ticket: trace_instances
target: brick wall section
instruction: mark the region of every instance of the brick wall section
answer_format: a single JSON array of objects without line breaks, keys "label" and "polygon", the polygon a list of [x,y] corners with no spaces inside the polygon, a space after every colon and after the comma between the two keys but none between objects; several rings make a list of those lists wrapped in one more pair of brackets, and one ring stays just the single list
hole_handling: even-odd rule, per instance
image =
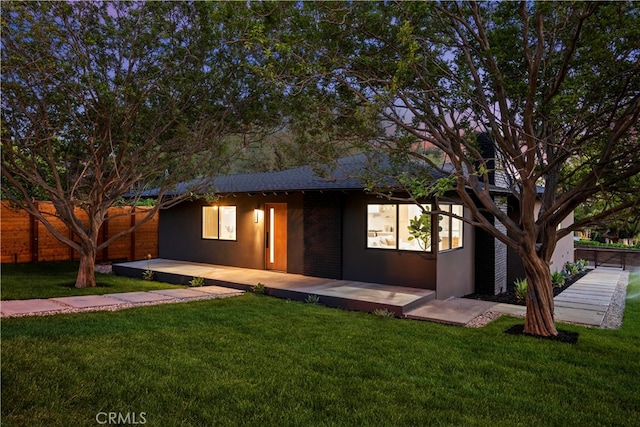
[{"label": "brick wall section", "polygon": [[[475,264],[476,292],[484,294],[494,295],[506,291],[507,281],[507,246],[497,239],[480,229],[476,229],[476,260]],[[496,197],[496,202],[505,213],[507,209],[507,202],[505,197]],[[506,232],[504,226],[492,216],[486,217],[494,223],[499,230]]]},{"label": "brick wall section", "polygon": [[[494,281],[494,294],[505,292],[507,289],[508,249],[506,244],[497,239],[494,239],[495,254],[494,261],[495,268],[494,270],[495,274]],[[507,198],[505,197],[497,197],[496,195],[495,200],[501,211],[507,214],[508,207]],[[497,229],[506,235],[508,230],[506,228],[501,222],[496,220],[494,223]]]},{"label": "brick wall section", "polygon": [[325,192],[306,192],[303,200],[304,222],[304,239],[303,274],[311,276],[338,279],[342,279],[342,193]]}]

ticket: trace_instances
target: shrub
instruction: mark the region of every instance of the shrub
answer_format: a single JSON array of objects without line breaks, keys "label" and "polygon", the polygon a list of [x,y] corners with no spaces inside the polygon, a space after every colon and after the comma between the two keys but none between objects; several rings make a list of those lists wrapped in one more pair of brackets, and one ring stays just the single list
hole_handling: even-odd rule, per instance
[{"label": "shrub", "polygon": [[306,303],[313,304],[319,304],[320,302],[320,297],[316,295],[308,295],[306,299],[305,300]]},{"label": "shrub", "polygon": [[145,280],[150,281],[154,280],[154,273],[153,271],[148,269],[148,270],[143,271],[142,276],[144,281]]},{"label": "shrub", "polygon": [[579,259],[576,264],[581,272],[586,270],[587,267],[589,263],[589,261],[583,259]]},{"label": "shrub", "polygon": [[193,278],[190,282],[189,280],[189,285],[192,287],[199,287],[204,286],[205,282],[205,279],[201,277],[193,277]]},{"label": "shrub", "polygon": [[620,243],[603,243],[595,241],[579,240],[576,245],[596,247],[610,248],[629,249],[640,249],[640,243],[631,246]]},{"label": "shrub", "polygon": [[565,265],[564,270],[571,276],[576,275],[580,273],[580,269],[577,264],[571,263],[572,262],[567,262]]},{"label": "shrub", "polygon": [[553,286],[559,288],[565,285],[565,279],[566,281],[564,274],[562,274],[562,272],[557,271],[553,273],[552,272],[551,278]]},{"label": "shrub", "polygon": [[389,318],[393,318],[395,317],[395,313],[385,308],[379,308],[374,310],[373,310],[372,314],[379,317]]},{"label": "shrub", "polygon": [[253,287],[252,290],[253,293],[264,295],[266,290],[265,285],[261,283],[259,283]]},{"label": "shrub", "polygon": [[526,278],[524,279],[519,279],[515,280],[514,284],[516,297],[519,300],[524,300],[526,297],[528,284],[527,286],[527,280]]}]

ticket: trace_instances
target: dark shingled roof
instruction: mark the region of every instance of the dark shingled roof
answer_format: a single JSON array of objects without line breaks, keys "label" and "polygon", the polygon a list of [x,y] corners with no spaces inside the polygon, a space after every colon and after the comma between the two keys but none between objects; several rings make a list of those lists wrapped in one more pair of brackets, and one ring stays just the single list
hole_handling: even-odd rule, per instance
[{"label": "dark shingled roof", "polygon": [[[285,191],[324,190],[364,189],[363,181],[354,176],[366,166],[367,158],[363,155],[356,155],[337,160],[337,166],[334,170],[328,171],[328,178],[322,177],[315,173],[312,167],[306,166],[280,171],[239,174],[219,176],[214,178],[212,183],[205,189],[200,188],[202,181],[196,180],[178,184],[174,194],[183,194],[194,188],[198,188],[198,193],[251,193]],[[150,190],[144,194],[148,197],[157,196],[157,190]]]},{"label": "dark shingled roof", "polygon": [[216,177],[213,186],[216,191],[222,193],[288,191],[315,190],[364,189],[364,184],[356,176],[366,164],[366,159],[364,155],[356,155],[337,160],[337,167],[332,171],[328,171],[328,177],[322,177],[316,174],[310,166],[306,166],[280,171],[231,175]]},{"label": "dark shingled roof", "polygon": [[[365,190],[365,183],[358,177],[373,164],[388,166],[388,159],[384,156],[371,157],[364,154],[359,154],[338,159],[335,166],[331,168],[327,167],[325,176],[318,175],[311,166],[304,166],[280,171],[239,174],[219,176],[214,178],[212,183],[203,190],[201,179],[178,184],[175,190],[169,194],[184,194],[196,188],[198,194],[211,193],[227,194],[236,193],[254,193],[332,190]],[[157,197],[157,189],[153,189],[144,192],[143,197]],[[446,175],[432,170],[431,175],[436,179],[442,178]],[[397,187],[396,183],[390,179],[386,181],[389,188]],[[492,191],[501,192],[507,190],[492,186]]]}]

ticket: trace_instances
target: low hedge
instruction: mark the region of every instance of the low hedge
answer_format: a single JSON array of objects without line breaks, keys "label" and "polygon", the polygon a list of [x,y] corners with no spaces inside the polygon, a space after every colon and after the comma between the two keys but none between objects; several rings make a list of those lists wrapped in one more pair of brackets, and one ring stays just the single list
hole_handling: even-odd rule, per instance
[{"label": "low hedge", "polygon": [[628,249],[635,250],[640,250],[640,243],[632,246],[627,245],[619,243],[603,243],[595,241],[581,240],[576,242],[576,245],[581,246],[597,247],[606,248]]}]

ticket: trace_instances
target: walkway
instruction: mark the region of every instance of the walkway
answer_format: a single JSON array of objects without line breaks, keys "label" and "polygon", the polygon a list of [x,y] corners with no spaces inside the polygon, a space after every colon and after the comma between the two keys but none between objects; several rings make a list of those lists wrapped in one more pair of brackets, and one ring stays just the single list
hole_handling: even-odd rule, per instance
[{"label": "walkway", "polygon": [[[526,307],[460,298],[445,300],[435,300],[435,291],[420,289],[342,280],[326,279],[285,273],[162,259],[113,264],[113,273],[133,277],[142,277],[142,272],[149,269],[153,271],[157,280],[179,284],[186,284],[194,277],[204,277],[207,286],[195,288],[160,290],[155,291],[15,301],[3,301],[0,307],[1,317],[54,314],[81,311],[113,310],[143,305],[183,302],[205,299],[229,297],[239,295],[259,284],[264,284],[266,294],[276,297],[302,301],[313,295],[318,296],[321,304],[345,309],[371,312],[377,309],[385,309],[393,312],[399,317],[460,325],[464,325],[481,315],[491,312],[519,316],[524,316]],[[619,282],[628,279],[628,273],[615,269],[599,268],[592,271],[555,298],[556,321],[600,326]]]},{"label": "walkway", "polygon": [[118,293],[99,295],[75,296],[44,299],[14,300],[1,301],[0,310],[2,317],[13,317],[35,315],[46,315],[79,312],[116,310],[138,306],[170,303],[187,302],[206,299],[223,298],[240,295],[243,291],[216,286],[206,286],[197,288],[157,290],[145,292],[138,292]]},{"label": "walkway", "polygon": [[[591,271],[568,288],[554,298],[555,308],[555,320],[561,322],[574,323],[600,327],[603,321],[619,282],[628,280],[628,272],[614,268],[601,267]],[[526,307],[506,304],[498,304],[490,310],[505,314],[524,317],[526,312]]]}]

